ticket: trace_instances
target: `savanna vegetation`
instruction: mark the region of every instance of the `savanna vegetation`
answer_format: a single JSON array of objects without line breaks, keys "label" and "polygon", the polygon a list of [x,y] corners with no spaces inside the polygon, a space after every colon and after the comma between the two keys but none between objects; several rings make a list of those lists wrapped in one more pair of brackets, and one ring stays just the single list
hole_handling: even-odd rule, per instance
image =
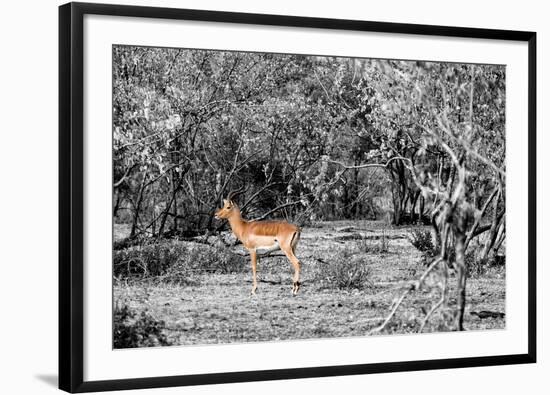
[{"label": "savanna vegetation", "polygon": [[[121,347],[284,339],[467,329],[500,328],[504,326],[505,200],[505,67],[494,65],[479,65],[117,46],[113,48],[114,189],[113,208],[115,231],[113,258],[116,312],[120,326],[114,334]],[[238,202],[246,219],[282,218],[304,228],[297,253],[303,264],[303,291],[295,299],[290,296],[290,267],[283,256],[261,257],[259,296],[248,297],[250,279],[248,257],[228,231],[227,224],[213,218],[222,198],[238,187],[246,187]]]}]

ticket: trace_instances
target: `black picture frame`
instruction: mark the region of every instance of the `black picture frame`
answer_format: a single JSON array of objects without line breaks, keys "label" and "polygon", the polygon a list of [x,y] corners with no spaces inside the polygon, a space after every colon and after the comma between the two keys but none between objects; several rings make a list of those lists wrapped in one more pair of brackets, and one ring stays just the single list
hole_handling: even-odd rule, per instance
[{"label": "black picture frame", "polygon": [[[59,7],[59,388],[72,393],[98,391],[257,381],[375,373],[531,363],[536,362],[536,33],[532,32],[377,22],[227,12],[85,3],[69,3]],[[84,381],[83,326],[84,301],[83,244],[84,224],[83,215],[84,140],[83,131],[83,56],[84,46],[83,19],[86,14],[248,24],[290,27],[301,27],[436,36],[519,41],[528,43],[528,210],[528,353],[522,354],[383,363],[234,372],[94,381]]]}]

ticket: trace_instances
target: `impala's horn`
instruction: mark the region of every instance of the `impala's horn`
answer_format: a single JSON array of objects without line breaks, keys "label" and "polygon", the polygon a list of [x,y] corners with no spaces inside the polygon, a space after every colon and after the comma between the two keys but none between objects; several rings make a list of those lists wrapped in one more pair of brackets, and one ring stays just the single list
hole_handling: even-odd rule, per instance
[{"label": "impala's horn", "polygon": [[228,194],[226,199],[229,201],[232,201],[238,196],[245,192],[247,188],[246,189],[244,185],[242,187],[236,190],[233,190]]}]

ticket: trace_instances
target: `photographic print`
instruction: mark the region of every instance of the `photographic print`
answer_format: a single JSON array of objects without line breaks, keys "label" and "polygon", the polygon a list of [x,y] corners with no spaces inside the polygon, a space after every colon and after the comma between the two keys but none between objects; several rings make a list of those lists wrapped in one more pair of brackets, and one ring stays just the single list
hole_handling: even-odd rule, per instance
[{"label": "photographic print", "polygon": [[239,343],[388,335],[417,335],[430,332],[498,330],[506,328],[506,165],[505,124],[506,69],[504,65],[447,63],[418,60],[371,59],[307,55],[114,45],[112,50],[113,172],[113,348]]}]

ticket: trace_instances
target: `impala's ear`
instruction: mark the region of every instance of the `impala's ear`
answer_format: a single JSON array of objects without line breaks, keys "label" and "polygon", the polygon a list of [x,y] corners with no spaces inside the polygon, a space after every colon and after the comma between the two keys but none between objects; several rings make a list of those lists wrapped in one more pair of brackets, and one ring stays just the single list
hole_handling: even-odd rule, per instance
[{"label": "impala's ear", "polygon": [[229,202],[229,204],[232,208],[235,204],[231,199]]},{"label": "impala's ear", "polygon": [[223,204],[224,206],[229,204],[229,201],[227,199],[223,199]]}]

